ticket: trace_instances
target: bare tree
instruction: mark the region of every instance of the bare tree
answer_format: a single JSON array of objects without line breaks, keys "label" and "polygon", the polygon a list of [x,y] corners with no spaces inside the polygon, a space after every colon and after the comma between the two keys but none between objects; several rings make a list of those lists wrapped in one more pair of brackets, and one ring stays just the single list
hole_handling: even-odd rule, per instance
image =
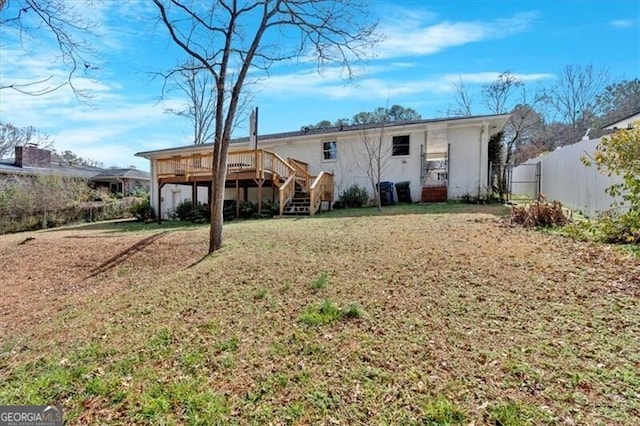
[{"label": "bare tree", "polygon": [[193,128],[193,144],[200,145],[213,140],[214,131],[213,126],[215,122],[215,108],[216,88],[210,73],[198,67],[197,68],[191,59],[177,73],[173,74],[173,82],[174,86],[171,90],[175,89],[178,90],[187,97],[188,103],[182,108],[167,108],[166,111],[188,119],[191,123]]},{"label": "bare tree", "polygon": [[547,96],[547,101],[564,122],[575,128],[581,127],[586,131],[590,123],[581,122],[594,114],[596,98],[607,86],[610,80],[607,69],[596,70],[592,65],[583,66],[577,65],[567,65],[560,74],[556,83],[552,85]]},{"label": "bare tree", "polygon": [[356,166],[366,174],[372,189],[372,192],[375,196],[375,203],[379,211],[382,211],[382,202],[380,194],[380,183],[387,167],[389,159],[391,155],[391,146],[388,139],[387,122],[383,116],[376,121],[375,127],[365,125],[360,132],[360,143],[354,147],[354,155]]},{"label": "bare tree", "polygon": [[458,80],[451,85],[453,92],[453,106],[450,106],[445,115],[449,116],[459,117],[472,116],[472,109],[473,97],[464,82],[461,75]]},{"label": "bare tree", "polygon": [[53,142],[48,135],[38,130],[32,126],[28,126],[20,128],[10,123],[0,123],[0,159],[5,158],[13,154],[16,146],[23,146],[29,144],[34,144],[41,148],[49,148],[53,147]]},{"label": "bare tree", "polygon": [[74,2],[62,0],[16,0],[10,1],[0,0],[0,39],[4,40],[3,48],[8,38],[8,33],[12,32],[19,40],[21,45],[28,46],[30,40],[38,38],[53,39],[58,47],[60,58],[69,71],[65,81],[56,81],[54,76],[44,76],[34,81],[25,82],[0,80],[0,90],[8,89],[16,91],[26,95],[37,96],[48,94],[68,84],[72,89],[78,98],[86,98],[89,93],[73,84],[73,78],[78,71],[86,72],[98,68],[91,62],[95,62],[95,52],[86,37],[94,32],[95,26],[74,8]]},{"label": "bare tree", "polygon": [[531,142],[544,123],[542,116],[536,110],[542,103],[545,98],[541,92],[535,91],[532,95],[523,81],[509,71],[505,71],[498,76],[496,80],[482,86],[482,104],[495,114],[502,114],[510,111],[510,116],[501,134],[502,152],[498,153],[492,148],[493,156],[489,161],[499,161],[499,163],[493,163],[492,175],[498,177],[498,182],[493,185],[497,191],[500,199],[504,199],[508,189],[506,189],[508,168],[513,162],[513,157],[516,149]]},{"label": "bare tree", "polygon": [[[214,81],[209,71],[200,66],[192,58],[179,68],[168,74],[159,74],[166,79],[162,90],[167,93],[176,91],[186,97],[187,103],[181,108],[166,107],[165,111],[186,118],[191,122],[193,131],[193,144],[199,145],[213,141],[214,137],[216,98],[217,92]],[[252,93],[245,89],[238,104],[236,119],[231,131],[236,129],[239,122],[247,115],[250,102],[252,98]],[[226,97],[230,94],[230,90],[225,90]]]},{"label": "bare tree", "polygon": [[168,31],[173,42],[211,74],[216,88],[212,179],[211,222],[209,248],[210,253],[222,247],[223,202],[229,144],[232,130],[245,81],[250,69],[268,70],[274,62],[288,60],[315,57],[319,68],[328,64],[339,64],[351,77],[353,62],[364,57],[377,39],[375,23],[370,23],[368,3],[358,0],[219,0],[205,3],[176,0],[153,0],[158,10],[161,21]]},{"label": "bare tree", "polygon": [[523,81],[509,71],[505,71],[498,76],[493,82],[483,85],[481,90],[482,96],[482,102],[489,110],[492,114],[500,114],[508,112],[513,104],[512,100],[518,89],[524,86]]}]

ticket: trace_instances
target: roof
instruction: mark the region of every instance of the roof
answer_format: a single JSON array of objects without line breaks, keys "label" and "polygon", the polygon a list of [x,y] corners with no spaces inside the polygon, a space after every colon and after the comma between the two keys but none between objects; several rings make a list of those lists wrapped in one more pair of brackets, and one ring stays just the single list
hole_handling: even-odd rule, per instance
[{"label": "roof", "polygon": [[0,174],[33,175],[54,175],[68,177],[97,180],[95,178],[128,178],[142,180],[150,180],[150,173],[132,168],[121,168],[105,169],[98,167],[83,165],[76,165],[52,164],[48,167],[23,167],[15,166],[15,159],[4,159],[0,161]]},{"label": "roof", "polygon": [[[319,135],[325,135],[349,132],[380,127],[380,123],[368,123],[362,124],[316,129],[305,127],[298,131],[294,131],[261,135],[258,136],[258,141],[270,141],[295,137]],[[491,115],[485,115],[458,117],[453,117],[426,119],[409,121],[393,122],[384,123],[385,127],[389,128],[405,126],[445,122],[453,122],[470,121],[482,119],[493,119],[500,118],[506,121],[510,114],[493,114]],[[154,154],[169,153],[176,151],[182,151],[186,149],[200,150],[205,147],[213,147],[213,143],[205,143],[207,144],[181,146],[150,151],[139,152],[134,155],[139,157],[148,158]],[[245,143],[249,142],[249,136],[238,138],[231,139],[231,144]]]},{"label": "roof", "polygon": [[92,180],[98,180],[101,178],[126,178],[142,180],[150,180],[150,173],[140,170],[133,168],[110,168],[102,171],[96,175],[92,176]]},{"label": "roof", "polygon": [[618,119],[602,126],[601,129],[608,129],[617,127],[615,125],[630,119],[634,117],[635,116],[640,116],[640,109],[637,109],[636,111],[624,117]]},{"label": "roof", "polygon": [[81,165],[68,165],[52,164],[48,167],[22,167],[16,166],[13,159],[7,159],[3,160],[0,160],[0,174],[38,175],[55,175],[69,177],[82,178],[89,179],[104,169],[96,167]]}]

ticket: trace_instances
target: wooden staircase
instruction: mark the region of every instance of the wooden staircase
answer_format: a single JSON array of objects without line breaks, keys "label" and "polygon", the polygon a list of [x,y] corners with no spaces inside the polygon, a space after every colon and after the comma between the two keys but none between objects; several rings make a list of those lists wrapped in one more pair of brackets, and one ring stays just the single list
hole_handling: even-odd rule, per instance
[{"label": "wooden staircase", "polygon": [[311,215],[311,199],[309,193],[306,191],[297,190],[294,195],[291,199],[285,206],[283,210],[283,215],[290,216],[307,216]]}]

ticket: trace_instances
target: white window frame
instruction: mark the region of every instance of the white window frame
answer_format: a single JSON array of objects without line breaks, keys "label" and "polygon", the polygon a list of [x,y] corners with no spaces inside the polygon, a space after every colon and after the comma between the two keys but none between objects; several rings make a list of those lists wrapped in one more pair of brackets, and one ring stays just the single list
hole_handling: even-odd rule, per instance
[{"label": "white window frame", "polygon": [[[411,152],[410,143],[411,139],[410,134],[401,134],[403,135],[398,135],[392,136],[391,145],[391,149],[392,157],[406,157],[410,156]],[[394,140],[397,138],[404,138],[405,136],[408,140],[406,145],[407,149],[407,153],[405,154],[395,154],[394,144]]]},{"label": "white window frame", "polygon": [[[331,140],[325,140],[321,142],[321,161],[326,162],[334,162],[338,160],[338,149],[337,140],[333,139]],[[332,158],[327,158],[326,155],[327,154],[331,155],[332,151],[336,157]],[[326,149],[324,144],[333,144],[333,149],[330,145]]]}]

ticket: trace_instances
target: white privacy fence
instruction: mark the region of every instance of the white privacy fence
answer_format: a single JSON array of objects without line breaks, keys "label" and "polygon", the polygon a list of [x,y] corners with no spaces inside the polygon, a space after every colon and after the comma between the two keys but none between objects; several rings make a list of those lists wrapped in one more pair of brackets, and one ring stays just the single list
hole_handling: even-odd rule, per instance
[{"label": "white privacy fence", "polygon": [[594,165],[587,167],[582,163],[581,158],[586,155],[593,156],[600,139],[583,141],[557,149],[551,153],[535,159],[530,160],[518,166],[513,169],[513,177],[512,194],[535,198],[535,188],[533,183],[536,167],[532,167],[533,164],[541,163],[541,175],[540,190],[546,197],[548,201],[557,200],[570,209],[581,212],[588,217],[596,217],[599,213],[609,210],[614,199],[606,193],[605,189],[615,183],[621,182],[621,178],[616,175],[609,177],[600,173]]}]

